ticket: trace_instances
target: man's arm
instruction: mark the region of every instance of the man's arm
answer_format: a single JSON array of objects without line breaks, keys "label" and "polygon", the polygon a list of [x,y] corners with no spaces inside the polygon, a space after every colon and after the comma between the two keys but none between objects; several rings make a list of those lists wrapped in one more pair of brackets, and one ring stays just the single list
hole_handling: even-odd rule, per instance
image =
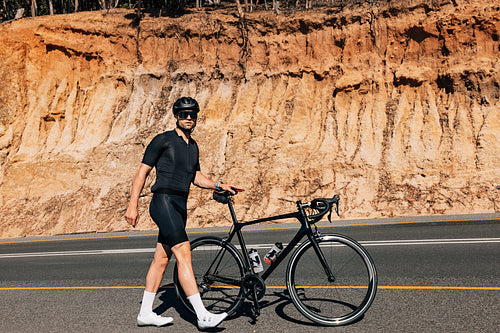
[{"label": "man's arm", "polygon": [[151,166],[142,163],[139,169],[135,175],[133,179],[131,193],[130,201],[125,215],[127,222],[134,227],[135,227],[138,222],[139,215],[138,212],[138,203],[140,194],[144,186],[147,177],[152,168]]},{"label": "man's arm", "polygon": [[[197,171],[193,183],[197,186],[208,189],[216,189],[216,185],[218,183],[214,181],[205,176],[201,171]],[[221,183],[219,186],[220,188],[233,194],[235,194],[237,190],[241,190],[242,189],[237,186],[229,184],[225,184]]]}]

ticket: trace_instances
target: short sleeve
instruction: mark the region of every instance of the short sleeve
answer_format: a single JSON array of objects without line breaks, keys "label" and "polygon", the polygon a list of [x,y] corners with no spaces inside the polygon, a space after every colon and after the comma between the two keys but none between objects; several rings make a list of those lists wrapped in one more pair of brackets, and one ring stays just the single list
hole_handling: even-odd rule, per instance
[{"label": "short sleeve", "polygon": [[164,135],[160,134],[153,139],[147,147],[142,160],[142,163],[147,165],[153,167],[155,166],[159,158],[168,145],[168,141]]},{"label": "short sleeve", "polygon": [[199,160],[199,149],[197,144],[195,141],[196,147],[196,149],[198,153],[197,154],[197,160],[195,168],[195,171],[201,171]]}]

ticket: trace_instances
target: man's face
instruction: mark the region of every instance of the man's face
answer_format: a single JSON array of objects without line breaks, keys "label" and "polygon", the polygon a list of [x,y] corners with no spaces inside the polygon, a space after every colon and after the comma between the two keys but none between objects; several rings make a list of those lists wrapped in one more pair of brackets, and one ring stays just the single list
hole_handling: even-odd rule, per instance
[{"label": "man's face", "polygon": [[176,116],[177,122],[177,126],[182,130],[191,131],[195,128],[197,119],[197,113],[194,111],[188,110],[185,110],[178,112]]}]

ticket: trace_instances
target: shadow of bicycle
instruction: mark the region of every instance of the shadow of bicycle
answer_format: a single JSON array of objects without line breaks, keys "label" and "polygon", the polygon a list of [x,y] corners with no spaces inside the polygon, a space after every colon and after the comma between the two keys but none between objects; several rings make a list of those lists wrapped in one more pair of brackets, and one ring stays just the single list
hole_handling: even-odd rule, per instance
[{"label": "shadow of bicycle", "polygon": [[[270,307],[276,305],[275,310],[276,314],[283,319],[296,324],[313,327],[325,327],[317,323],[311,321],[304,317],[297,309],[293,303],[289,295],[288,291],[286,289],[280,292],[275,292],[271,295],[277,299],[267,304],[263,304],[262,307]],[[355,310],[357,306],[348,303],[331,300],[331,305],[341,305],[342,307],[349,308]],[[317,309],[310,305],[310,309],[320,314],[320,309]],[[349,324],[353,324],[363,319],[364,315],[361,316],[361,317]],[[312,299],[308,300],[313,302],[318,300]],[[326,300],[321,299],[322,303]]]},{"label": "shadow of bicycle", "polygon": [[[296,309],[290,297],[287,289],[280,291],[275,291],[271,293],[266,293],[263,299],[259,302],[260,306],[261,312],[270,311],[273,307],[276,314],[282,319],[295,324],[311,327],[322,327],[322,326],[307,319]],[[197,324],[196,317],[181,304],[177,297],[174,284],[172,283],[161,287],[158,293],[161,304],[153,310],[158,314],[162,314],[172,308],[175,309],[182,319],[193,324],[196,328]],[[252,303],[246,299],[236,313],[229,317],[232,320],[242,318],[248,318],[248,322],[253,325],[257,324],[258,318],[254,318],[252,310]],[[342,305],[355,308],[354,306],[342,302]],[[223,330],[216,328],[211,332],[219,332]],[[351,324],[358,322],[365,316],[363,315],[357,320]],[[333,300],[332,303],[339,303]]]}]

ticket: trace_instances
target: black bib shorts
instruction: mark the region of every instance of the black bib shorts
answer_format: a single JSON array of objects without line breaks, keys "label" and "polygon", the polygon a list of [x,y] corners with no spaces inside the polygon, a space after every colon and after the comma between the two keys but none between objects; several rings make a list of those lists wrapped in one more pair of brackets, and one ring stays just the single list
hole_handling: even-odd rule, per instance
[{"label": "black bib shorts", "polygon": [[150,215],[159,228],[158,243],[164,244],[172,247],[178,244],[188,241],[188,238],[185,230],[187,218],[186,196],[158,193],[154,193],[150,205]]}]

